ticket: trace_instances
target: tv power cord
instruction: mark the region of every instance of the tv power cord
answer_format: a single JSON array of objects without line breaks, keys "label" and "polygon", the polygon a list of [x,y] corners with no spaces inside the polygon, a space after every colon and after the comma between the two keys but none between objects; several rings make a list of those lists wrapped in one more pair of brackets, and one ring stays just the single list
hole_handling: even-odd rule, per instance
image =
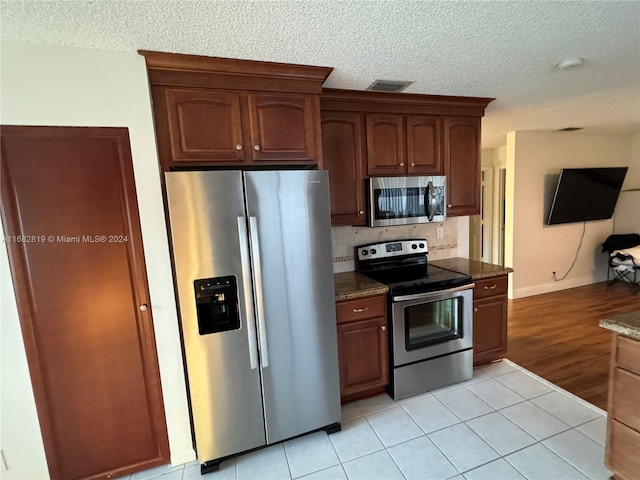
[{"label": "tv power cord", "polygon": [[565,275],[560,278],[556,278],[556,271],[552,272],[553,274],[554,281],[561,281],[565,279],[567,277],[574,267],[578,257],[578,255],[582,245],[586,229],[586,222],[583,222],[583,228],[582,233],[577,250],[576,251],[574,259],[569,269],[566,273]]}]

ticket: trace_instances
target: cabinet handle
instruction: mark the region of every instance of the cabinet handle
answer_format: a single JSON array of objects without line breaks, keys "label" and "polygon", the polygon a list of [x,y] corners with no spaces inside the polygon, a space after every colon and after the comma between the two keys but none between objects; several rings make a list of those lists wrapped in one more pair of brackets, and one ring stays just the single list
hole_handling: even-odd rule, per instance
[{"label": "cabinet handle", "polygon": [[387,327],[386,326],[382,326],[380,327],[382,331],[386,331]]},{"label": "cabinet handle", "polygon": [[398,165],[403,166],[404,166],[404,162],[402,162]]},{"label": "cabinet handle", "polygon": [[452,207],[452,204],[448,204],[447,207],[450,208]]},{"label": "cabinet handle", "polygon": [[261,149],[260,145],[254,145],[254,150],[259,151]]},{"label": "cabinet handle", "polygon": [[359,313],[367,311],[369,309],[368,305],[367,307],[355,309],[354,307],[353,312],[355,313]]},{"label": "cabinet handle", "polygon": [[474,309],[474,312],[478,312],[478,308],[476,306]]},{"label": "cabinet handle", "polygon": [[143,312],[145,312],[148,308],[146,304],[143,304],[139,306],[139,310]]},{"label": "cabinet handle", "polygon": [[362,210],[360,211],[359,212],[360,217],[361,216],[364,215],[365,212]]},{"label": "cabinet handle", "polygon": [[241,148],[243,148],[241,144],[237,144],[235,147],[235,149],[239,151],[243,149]]},{"label": "cabinet handle", "polygon": [[484,289],[487,290],[492,290],[496,288],[497,288],[497,284],[495,284],[489,287],[490,286],[484,286]]},{"label": "cabinet handle", "polygon": [[415,166],[415,162],[411,162],[410,166],[413,167]]}]

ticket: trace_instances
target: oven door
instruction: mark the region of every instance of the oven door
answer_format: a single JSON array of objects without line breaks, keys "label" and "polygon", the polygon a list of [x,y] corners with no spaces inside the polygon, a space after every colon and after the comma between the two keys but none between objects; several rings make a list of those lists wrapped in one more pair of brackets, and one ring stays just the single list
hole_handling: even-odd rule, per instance
[{"label": "oven door", "polygon": [[472,321],[473,283],[461,287],[419,294],[392,297],[391,311],[392,315],[392,335],[393,365],[398,366],[472,348]]}]

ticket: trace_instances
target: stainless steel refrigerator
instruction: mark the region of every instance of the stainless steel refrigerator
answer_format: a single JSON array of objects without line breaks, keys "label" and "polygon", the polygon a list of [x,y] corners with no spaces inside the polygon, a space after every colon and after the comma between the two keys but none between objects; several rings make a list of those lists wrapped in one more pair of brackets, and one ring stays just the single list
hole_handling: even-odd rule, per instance
[{"label": "stainless steel refrigerator", "polygon": [[339,430],[340,412],[339,385],[327,172],[323,171],[198,171],[166,173],[166,186],[176,283],[196,449],[203,473],[216,470],[220,459],[322,428],[330,432]]}]

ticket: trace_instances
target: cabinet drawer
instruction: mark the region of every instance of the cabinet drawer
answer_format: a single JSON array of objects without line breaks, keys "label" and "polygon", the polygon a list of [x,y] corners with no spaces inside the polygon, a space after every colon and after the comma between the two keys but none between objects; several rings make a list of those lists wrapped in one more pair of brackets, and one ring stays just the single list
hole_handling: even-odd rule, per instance
[{"label": "cabinet drawer", "polygon": [[636,430],[640,431],[640,410],[638,407],[640,404],[640,376],[628,372],[619,368],[613,369],[612,400],[609,410],[610,415],[615,419],[628,426]]},{"label": "cabinet drawer", "polygon": [[386,295],[378,295],[362,298],[338,302],[336,306],[337,323],[339,324],[356,320],[386,315]]},{"label": "cabinet drawer", "polygon": [[477,299],[497,295],[501,295],[506,294],[508,285],[507,275],[504,275],[475,281],[474,298]]},{"label": "cabinet drawer", "polygon": [[640,433],[614,420],[610,419],[608,423],[606,454],[606,465],[616,474],[616,478],[632,479],[637,478],[637,474],[640,470],[640,455],[637,454],[640,450]]},{"label": "cabinet drawer", "polygon": [[616,362],[618,366],[636,374],[640,375],[640,342],[617,334],[616,347]]}]

